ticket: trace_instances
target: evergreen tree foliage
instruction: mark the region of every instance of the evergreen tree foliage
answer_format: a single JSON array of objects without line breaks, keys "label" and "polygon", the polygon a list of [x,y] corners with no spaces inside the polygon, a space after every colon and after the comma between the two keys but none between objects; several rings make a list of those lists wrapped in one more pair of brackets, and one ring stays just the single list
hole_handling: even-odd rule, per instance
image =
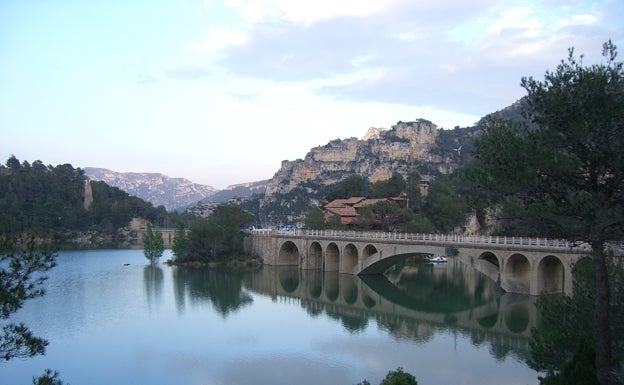
[{"label": "evergreen tree foliage", "polygon": [[89,181],[93,197],[92,203],[85,208],[85,188],[87,181],[83,171],[68,164],[53,166],[45,166],[39,159],[31,164],[25,161],[21,163],[15,156],[11,156],[4,166],[0,165],[0,228],[10,234],[18,234],[30,229],[48,234],[57,242],[61,242],[72,237],[77,232],[93,231],[105,234],[111,234],[128,225],[133,218],[144,218],[153,223],[163,226],[166,222],[175,221],[177,214],[168,214],[163,206],[156,208],[139,198],[130,196],[121,190],[98,181]]},{"label": "evergreen tree foliage", "polygon": [[543,82],[523,77],[522,86],[528,91],[526,115],[534,125],[519,126],[498,121],[486,126],[486,133],[478,143],[477,156],[481,169],[476,179],[485,187],[516,206],[524,209],[525,216],[542,225],[543,236],[556,237],[585,242],[591,246],[595,270],[594,336],[597,379],[602,385],[622,383],[614,373],[613,341],[610,326],[610,284],[606,261],[606,241],[624,239],[624,117],[624,72],[622,62],[616,62],[617,49],[609,40],[602,48],[607,63],[585,67],[581,58],[576,58],[572,48],[566,61],[562,61],[553,72],[547,71]]},{"label": "evergreen tree foliage", "polygon": [[[381,381],[379,385],[418,385],[418,383],[413,375],[409,373],[403,371],[403,368],[399,367],[393,371],[389,371],[385,378]],[[371,385],[369,381],[365,380],[357,385]]]},{"label": "evergreen tree foliage", "polygon": [[457,188],[453,182],[453,179],[447,177],[438,179],[432,183],[429,188],[429,194],[423,205],[423,213],[435,226],[436,230],[447,233],[452,231],[457,227],[463,225],[467,214],[470,210],[466,200],[465,196],[458,193]]},{"label": "evergreen tree foliage", "polygon": [[413,212],[408,209],[399,207],[397,204],[384,200],[361,208],[359,214],[356,224],[360,228],[381,230],[384,231],[393,231],[402,228],[413,219]]},{"label": "evergreen tree foliage", "polygon": [[416,172],[413,172],[408,175],[406,182],[406,185],[404,191],[405,195],[408,200],[408,207],[417,213],[421,210],[422,204],[422,199],[423,199],[420,188],[421,178],[420,174]]},{"label": "evergreen tree foliage", "polygon": [[208,218],[191,223],[188,235],[187,255],[186,256],[189,261],[211,262],[222,261],[243,254],[243,245],[244,235],[242,230],[254,221],[253,215],[235,206],[227,205],[219,205]]},{"label": "evergreen tree foliage", "polygon": [[371,198],[379,198],[398,197],[405,189],[407,185],[402,175],[398,173],[393,173],[390,179],[383,181],[378,181],[371,184],[370,189],[370,193],[367,195]]},{"label": "evergreen tree foliage", "polygon": [[330,202],[336,199],[347,199],[351,197],[367,196],[368,186],[368,180],[358,174],[350,176],[342,181],[335,184],[331,187],[328,190],[325,197],[328,202]]},{"label": "evergreen tree foliage", "polygon": [[176,261],[186,261],[188,258],[188,238],[185,226],[183,222],[179,221],[176,227],[173,240],[172,249]]},{"label": "evergreen tree foliage", "polygon": [[308,214],[304,220],[304,225],[306,229],[318,230],[325,229],[326,225],[324,219],[324,214],[321,209],[317,207],[312,209]]},{"label": "evergreen tree foliage", "polygon": [[[597,383],[594,346],[595,336],[595,327],[594,308],[596,288],[595,266],[590,258],[584,258],[575,263],[573,269],[574,291],[572,296],[556,293],[540,296],[536,304],[540,315],[540,325],[532,330],[531,354],[528,364],[535,370],[546,373],[545,377],[540,380],[542,385],[567,384],[588,384]],[[624,323],[620,322],[624,314],[624,266],[612,258],[607,258],[610,286],[610,331],[613,341],[613,358],[616,363],[624,362]]]},{"label": "evergreen tree foliage", "polygon": [[161,231],[148,222],[146,230],[143,236],[144,252],[145,257],[149,260],[151,264],[156,264],[158,260],[162,255],[164,251],[164,240]]},{"label": "evergreen tree foliage", "polygon": [[[7,235],[0,232],[0,360],[24,359],[44,354],[48,343],[45,339],[35,336],[23,322],[18,324],[8,321],[9,317],[23,306],[25,301],[44,295],[43,284],[48,277],[44,274],[55,266],[56,251],[47,243],[42,243],[41,238],[29,233],[21,237]],[[44,384],[62,385],[57,373],[47,370],[41,377],[33,379],[33,383]],[[19,162],[10,161],[9,165],[14,168],[18,168]]]}]

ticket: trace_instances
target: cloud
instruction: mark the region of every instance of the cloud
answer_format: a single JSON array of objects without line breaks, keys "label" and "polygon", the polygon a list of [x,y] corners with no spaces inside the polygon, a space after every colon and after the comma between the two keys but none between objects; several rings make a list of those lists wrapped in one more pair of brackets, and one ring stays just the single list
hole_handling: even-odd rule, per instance
[{"label": "cloud", "polygon": [[138,74],[137,76],[136,83],[142,85],[153,83],[158,81],[157,77],[151,75],[143,74]]},{"label": "cloud", "polygon": [[244,31],[237,31],[226,28],[216,28],[208,31],[207,37],[203,42],[189,45],[188,49],[198,54],[213,53],[221,50],[224,48],[231,46],[244,46],[249,40],[249,34]]},{"label": "cloud", "polygon": [[339,1],[333,0],[300,1],[284,0],[227,0],[227,4],[242,14],[246,21],[253,23],[257,23],[262,21],[279,19],[293,24],[309,26],[316,23],[342,17],[364,17],[378,13],[400,1],[394,0],[343,0]]},{"label": "cloud", "polygon": [[245,93],[233,92],[229,92],[229,95],[236,99],[243,101],[253,101],[259,99],[260,95],[259,93]]},{"label": "cloud", "polygon": [[198,79],[210,77],[214,74],[213,70],[209,68],[200,66],[181,66],[177,67],[169,68],[164,70],[164,73],[167,78],[178,79]]},{"label": "cloud", "polygon": [[484,0],[467,3],[459,0],[417,1],[358,1],[356,6],[350,1],[322,1],[305,3],[282,0],[229,0],[225,3],[245,21],[240,25],[217,30],[207,42],[205,51],[195,45],[196,52],[220,51],[215,63],[230,75],[242,79],[259,79],[270,82],[286,82],[314,88],[317,95],[356,102],[376,102],[420,106],[431,106],[471,115],[479,115],[503,108],[525,94],[519,85],[522,76],[539,76],[567,55],[567,49],[572,46],[578,47],[577,52],[599,51],[603,40],[621,32],[600,22],[605,10],[579,2],[562,7],[555,4],[526,1],[513,2],[511,7],[498,1]]}]

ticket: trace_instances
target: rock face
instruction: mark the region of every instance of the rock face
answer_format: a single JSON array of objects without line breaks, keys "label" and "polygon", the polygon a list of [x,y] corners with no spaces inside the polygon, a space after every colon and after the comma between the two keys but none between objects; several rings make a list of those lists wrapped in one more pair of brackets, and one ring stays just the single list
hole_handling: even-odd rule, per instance
[{"label": "rock face", "polygon": [[165,175],[157,173],[121,173],[112,171],[107,169],[86,167],[84,170],[85,174],[89,179],[97,181],[102,181],[111,186],[116,187],[126,192],[131,195],[141,198],[151,203],[155,206],[163,206],[169,211],[188,206],[204,199],[208,198],[218,191],[211,186],[198,184],[182,178],[171,178]]},{"label": "rock face", "polygon": [[440,133],[436,125],[426,120],[421,119],[413,122],[399,122],[390,129],[370,128],[362,140],[354,138],[332,141],[325,145],[313,148],[303,160],[283,161],[279,170],[267,184],[266,199],[279,194],[286,194],[302,183],[313,182],[323,186],[334,184],[353,174],[359,174],[374,182],[389,179],[395,171],[405,176],[414,171],[418,171],[424,179],[436,174],[448,174],[457,168],[461,154],[449,148],[442,148],[439,143]]}]

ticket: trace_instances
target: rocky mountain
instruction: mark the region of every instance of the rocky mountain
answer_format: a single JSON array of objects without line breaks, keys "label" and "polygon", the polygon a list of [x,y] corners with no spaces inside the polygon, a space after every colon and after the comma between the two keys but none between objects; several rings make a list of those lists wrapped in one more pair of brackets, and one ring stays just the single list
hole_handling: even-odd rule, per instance
[{"label": "rocky mountain", "polygon": [[227,186],[226,188],[217,192],[208,198],[201,201],[201,203],[222,203],[238,198],[248,198],[256,194],[264,194],[267,186],[268,180],[261,180],[263,181],[251,182]]},{"label": "rocky mountain", "polygon": [[210,197],[214,195],[218,190],[211,186],[198,184],[182,178],[171,178],[165,175],[157,173],[137,173],[133,172],[123,173],[117,172],[102,168],[85,167],[84,170],[86,176],[91,180],[102,181],[111,186],[117,187],[131,195],[141,198],[151,203],[155,206],[164,206],[169,212],[179,208],[183,208]]},{"label": "rocky mountain", "polygon": [[273,197],[285,194],[304,184],[313,184],[319,186],[327,186],[338,182],[353,174],[360,174],[372,182],[389,179],[396,172],[405,176],[415,171],[419,172],[423,180],[429,180],[441,174],[449,174],[456,170],[461,161],[470,157],[475,135],[479,132],[477,128],[457,128],[453,130],[442,130],[430,121],[420,119],[412,122],[399,122],[390,128],[370,128],[362,139],[352,138],[332,141],[323,146],[312,148],[304,158],[291,161],[283,161],[280,168],[267,185],[265,199],[270,201]]}]

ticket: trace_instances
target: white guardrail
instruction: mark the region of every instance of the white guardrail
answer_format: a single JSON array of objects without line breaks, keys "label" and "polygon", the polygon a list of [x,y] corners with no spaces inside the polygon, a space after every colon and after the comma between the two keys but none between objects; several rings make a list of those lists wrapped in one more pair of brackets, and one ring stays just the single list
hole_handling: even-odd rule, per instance
[{"label": "white guardrail", "polygon": [[592,250],[588,244],[583,244],[562,240],[543,238],[511,237],[505,236],[473,236],[450,234],[432,234],[410,233],[388,232],[344,231],[338,230],[303,230],[299,229],[291,230],[261,229],[254,229],[249,232],[255,235],[267,236],[272,235],[278,235],[296,237],[314,237],[340,239],[349,239],[379,241],[428,242],[459,244],[472,244],[522,246],[526,246],[553,249],[559,249]]}]

